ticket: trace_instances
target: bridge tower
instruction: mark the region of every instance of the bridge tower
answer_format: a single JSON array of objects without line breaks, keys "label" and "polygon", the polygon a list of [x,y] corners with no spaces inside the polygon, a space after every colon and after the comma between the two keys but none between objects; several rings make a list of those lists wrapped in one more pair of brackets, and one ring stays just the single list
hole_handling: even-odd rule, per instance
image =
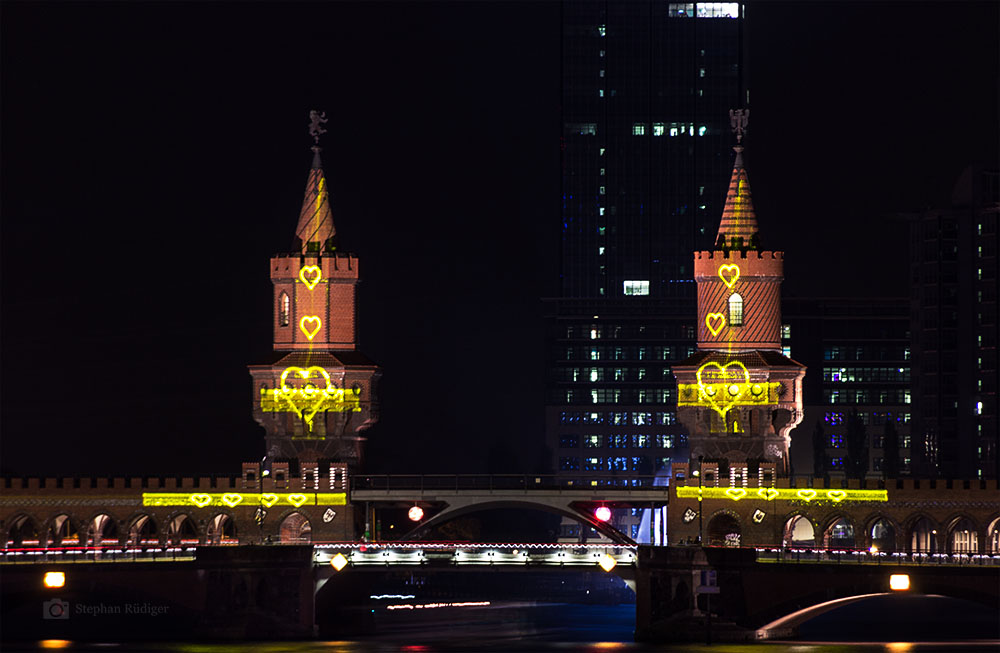
[{"label": "bridge tower", "polygon": [[[789,432],[802,420],[802,385],[806,367],[781,354],[780,285],[783,279],[783,252],[762,249],[741,143],[734,147],[736,157],[714,249],[694,253],[694,268],[697,287],[698,350],[691,357],[673,366],[678,385],[678,418],[689,430],[691,459],[716,464],[716,474],[728,466],[730,478],[744,485],[748,474],[771,468],[780,476],[788,475]],[[740,142],[745,121],[737,127]]]},{"label": "bridge tower", "polygon": [[273,345],[277,359],[273,363],[249,366],[253,387],[253,417],[265,430],[267,468],[275,460],[321,461],[340,462],[355,468],[361,461],[364,431],[378,420],[377,386],[381,370],[357,349],[356,292],[359,276],[359,257],[337,250],[335,228],[318,143],[324,117],[312,111],[313,158],[294,238],[294,250],[270,258],[270,276],[273,286]]}]

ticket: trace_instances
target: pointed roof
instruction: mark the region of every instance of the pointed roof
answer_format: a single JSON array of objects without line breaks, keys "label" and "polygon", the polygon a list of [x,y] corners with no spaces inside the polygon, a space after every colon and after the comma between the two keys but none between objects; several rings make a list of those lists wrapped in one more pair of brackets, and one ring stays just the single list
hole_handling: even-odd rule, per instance
[{"label": "pointed roof", "polygon": [[329,196],[320,158],[320,148],[313,147],[314,157],[306,187],[305,194],[295,235],[302,241],[302,251],[306,252],[308,242],[319,242],[321,250],[324,243],[336,233],[329,201]]},{"label": "pointed roof", "polygon": [[733,237],[742,237],[745,248],[749,245],[751,236],[757,232],[758,228],[747,174],[742,157],[743,146],[739,145],[734,147],[736,155],[731,179],[716,241],[724,237],[724,242],[731,245]]}]

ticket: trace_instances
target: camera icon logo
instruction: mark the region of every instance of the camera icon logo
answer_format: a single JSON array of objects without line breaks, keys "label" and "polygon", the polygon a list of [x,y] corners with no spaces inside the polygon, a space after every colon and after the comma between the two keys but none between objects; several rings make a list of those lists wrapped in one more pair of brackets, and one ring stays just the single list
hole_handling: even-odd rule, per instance
[{"label": "camera icon logo", "polygon": [[56,598],[43,602],[43,619],[52,620],[69,619],[69,602]]}]

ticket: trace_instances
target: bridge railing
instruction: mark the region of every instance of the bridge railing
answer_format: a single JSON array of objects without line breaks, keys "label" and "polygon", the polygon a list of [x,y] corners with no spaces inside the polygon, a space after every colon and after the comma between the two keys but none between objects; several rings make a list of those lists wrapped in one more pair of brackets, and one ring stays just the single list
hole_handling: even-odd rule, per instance
[{"label": "bridge railing", "polygon": [[911,566],[918,565],[1000,566],[1000,555],[958,553],[954,554],[935,554],[858,550],[775,548],[756,548],[757,562],[801,564],[818,563],[853,565]]},{"label": "bridge railing", "polygon": [[580,490],[596,488],[614,488],[620,490],[636,489],[649,490],[654,486],[654,476],[639,476],[626,478],[614,476],[571,478],[553,475],[529,475],[431,474],[427,475],[361,475],[351,477],[352,490],[417,490],[421,491],[472,490],[490,491],[497,490]]}]

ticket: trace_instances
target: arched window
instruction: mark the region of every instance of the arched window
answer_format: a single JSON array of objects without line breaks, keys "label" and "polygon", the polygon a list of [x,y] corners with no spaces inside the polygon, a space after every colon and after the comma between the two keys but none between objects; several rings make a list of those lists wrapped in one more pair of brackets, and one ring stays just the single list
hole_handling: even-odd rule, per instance
[{"label": "arched window", "polygon": [[279,301],[279,325],[283,327],[289,326],[290,305],[290,301],[287,293],[282,292]]},{"label": "arched window", "polygon": [[737,293],[733,293],[729,298],[728,303],[729,310],[728,323],[729,326],[742,326],[743,322],[743,301],[741,295]]}]

